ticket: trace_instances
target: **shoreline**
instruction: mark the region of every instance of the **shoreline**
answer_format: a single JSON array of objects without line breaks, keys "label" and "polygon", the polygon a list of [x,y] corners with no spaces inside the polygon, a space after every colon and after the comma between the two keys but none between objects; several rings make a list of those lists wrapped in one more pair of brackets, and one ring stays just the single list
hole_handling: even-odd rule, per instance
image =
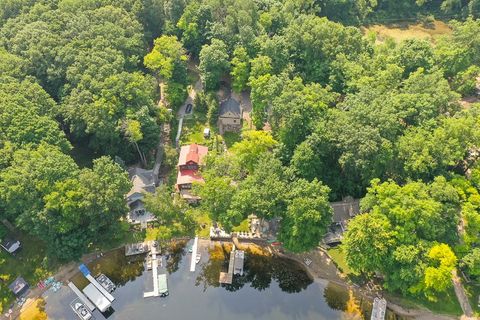
[{"label": "shoreline", "polygon": [[[265,243],[253,242],[241,242],[242,247],[245,247],[251,250],[261,250],[269,254],[294,261],[300,265],[313,280],[331,282],[346,289],[353,290],[362,297],[371,300],[376,296],[372,293],[368,293],[360,286],[347,282],[325,250],[321,248],[303,254],[283,253],[270,245]],[[391,297],[385,296],[388,304],[388,309],[401,316],[419,320],[455,320],[460,318],[455,316],[435,313],[425,308],[418,307],[414,309],[406,308],[397,303],[392,301]],[[72,276],[78,272],[78,265],[82,263],[89,263],[98,259],[109,252],[122,248],[124,245],[101,252],[97,252],[86,254],[77,262],[71,262],[60,267],[58,271],[53,275],[57,281],[61,281],[65,284]],[[26,302],[20,307],[16,306],[11,316],[14,319],[18,319],[26,308],[39,299],[43,299],[44,294],[48,289],[41,290],[35,287],[31,291],[27,296]],[[234,243],[231,241],[220,241],[203,238],[199,238],[199,249],[204,249],[211,248],[217,244]],[[309,266],[306,265],[303,259],[306,255],[314,261]],[[172,239],[173,242],[180,239]]]}]

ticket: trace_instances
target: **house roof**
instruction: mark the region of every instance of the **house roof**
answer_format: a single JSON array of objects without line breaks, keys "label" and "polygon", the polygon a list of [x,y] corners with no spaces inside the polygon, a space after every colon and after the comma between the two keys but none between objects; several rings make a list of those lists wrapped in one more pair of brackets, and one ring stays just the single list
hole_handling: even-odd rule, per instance
[{"label": "house roof", "polygon": [[151,192],[155,192],[155,180],[153,170],[147,170],[140,168],[137,167],[129,169],[129,175],[133,185],[131,190],[126,194],[128,198],[136,193]]},{"label": "house roof", "polygon": [[333,222],[340,222],[348,220],[352,218],[360,213],[360,199],[348,199],[343,201],[330,203],[330,204],[333,209]]},{"label": "house roof", "polygon": [[196,170],[179,170],[177,177],[177,185],[193,183],[194,182],[204,182],[204,180]]},{"label": "house roof", "polygon": [[228,113],[232,113],[234,117],[240,118],[241,116],[241,107],[239,102],[233,98],[231,97],[230,97],[225,100],[222,101],[220,105],[219,115],[220,117]]},{"label": "house roof", "polygon": [[15,252],[16,250],[20,248],[20,244],[21,245],[19,241],[11,238],[5,238],[1,243],[0,245],[6,250],[11,253]]},{"label": "house roof", "polygon": [[207,155],[208,151],[208,147],[196,144],[190,144],[192,145],[182,146],[180,152],[178,165],[185,165],[190,161],[192,161],[199,165],[203,164],[204,157]]},{"label": "house roof", "polygon": [[26,281],[21,277],[18,277],[8,286],[11,291],[16,295],[23,294],[21,293],[29,287]]}]

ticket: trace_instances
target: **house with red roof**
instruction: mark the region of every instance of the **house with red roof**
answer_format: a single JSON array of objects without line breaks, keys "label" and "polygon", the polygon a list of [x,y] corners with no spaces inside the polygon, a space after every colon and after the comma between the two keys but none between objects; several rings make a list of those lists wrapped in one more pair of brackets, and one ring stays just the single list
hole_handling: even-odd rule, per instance
[{"label": "house with red roof", "polygon": [[190,193],[193,182],[205,182],[198,171],[200,167],[204,164],[205,158],[208,152],[208,147],[195,144],[191,144],[186,146],[182,146],[180,152],[178,164],[178,171],[176,187],[182,197],[189,202],[196,202],[200,199]]}]

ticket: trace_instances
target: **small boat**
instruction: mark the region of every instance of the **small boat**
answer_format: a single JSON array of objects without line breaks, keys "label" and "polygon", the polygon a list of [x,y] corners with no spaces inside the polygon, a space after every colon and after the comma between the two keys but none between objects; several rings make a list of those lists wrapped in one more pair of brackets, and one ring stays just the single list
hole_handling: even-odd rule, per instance
[{"label": "small boat", "polygon": [[96,278],[96,279],[104,289],[108,291],[110,293],[112,293],[116,288],[115,284],[104,274],[100,273]]},{"label": "small boat", "polygon": [[200,263],[199,262],[201,259],[201,254],[199,253],[197,253],[195,261],[196,263]]},{"label": "small boat", "polygon": [[72,305],[71,306],[73,310],[81,320],[87,320],[92,319],[92,315],[85,305],[79,302],[77,302]]}]

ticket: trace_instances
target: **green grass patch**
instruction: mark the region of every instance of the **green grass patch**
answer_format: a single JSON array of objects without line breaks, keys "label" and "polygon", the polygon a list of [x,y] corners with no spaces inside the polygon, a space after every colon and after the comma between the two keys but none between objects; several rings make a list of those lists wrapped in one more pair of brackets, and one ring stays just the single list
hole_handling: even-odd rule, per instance
[{"label": "green grass patch", "polygon": [[408,308],[413,308],[424,307],[435,313],[453,315],[458,316],[462,314],[463,312],[459,304],[453,288],[452,286],[445,294],[437,296],[437,302],[430,301],[424,297],[421,296],[415,297],[392,295],[392,300],[399,303],[399,304]]},{"label": "green grass patch", "polygon": [[146,234],[145,230],[141,230],[133,229],[131,225],[126,221],[121,221],[117,230],[113,234],[113,236],[108,236],[108,235],[104,238],[99,239],[98,244],[97,244],[90,248],[90,251],[106,251],[114,249],[123,246],[124,244],[135,243],[144,241]]},{"label": "green grass patch", "polygon": [[195,231],[196,235],[200,237],[207,238],[210,236],[210,228],[212,225],[212,221],[209,216],[208,213],[201,211],[201,209],[197,208],[193,209],[190,209],[195,211],[196,230]]},{"label": "green grass patch", "polygon": [[249,219],[247,218],[241,222],[239,226],[234,227],[231,229],[235,232],[250,232],[249,221]]},{"label": "green grass patch", "polygon": [[346,260],[345,254],[342,249],[341,247],[337,246],[338,247],[331,248],[327,250],[328,253],[331,258],[336,265],[339,270],[347,275],[359,276],[357,275],[359,274],[355,272],[347,265]]},{"label": "green grass patch", "polygon": [[0,278],[2,281],[0,284],[0,311],[8,308],[15,298],[8,288],[8,285],[19,276],[23,277],[31,287],[35,287],[38,282],[45,279],[56,271],[60,264],[57,262],[48,258],[45,244],[37,238],[22,234],[20,234],[15,237],[22,242],[22,250],[15,256],[11,255],[1,248],[0,253]]}]

